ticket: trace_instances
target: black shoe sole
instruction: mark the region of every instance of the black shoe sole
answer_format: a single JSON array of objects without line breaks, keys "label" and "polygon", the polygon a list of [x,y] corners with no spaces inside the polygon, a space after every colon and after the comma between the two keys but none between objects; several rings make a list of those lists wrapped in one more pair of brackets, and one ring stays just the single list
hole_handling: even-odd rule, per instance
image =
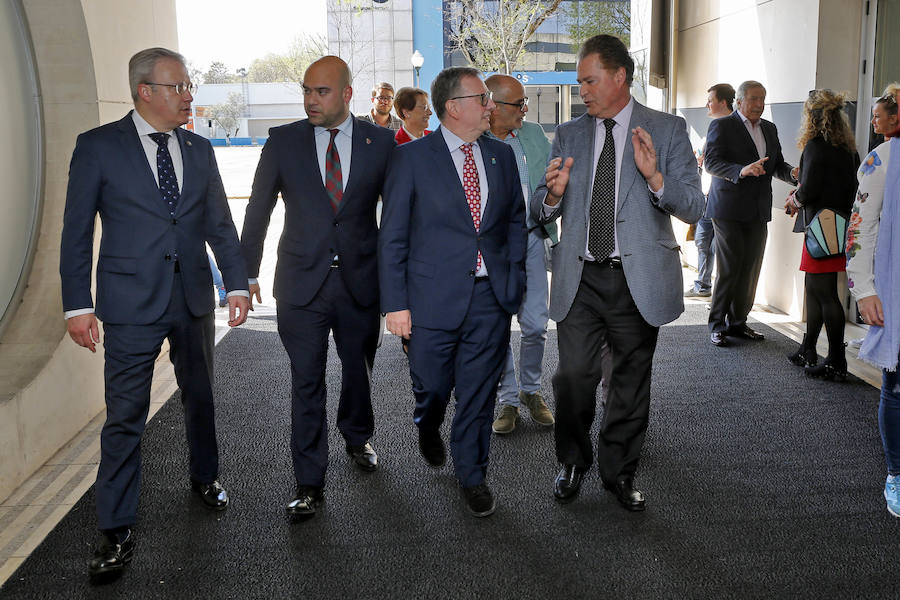
[{"label": "black shoe sole", "polygon": [[569,504],[573,502],[578,496],[577,492],[571,495],[567,496],[562,496],[558,494],[554,491],[554,500],[560,504]]}]

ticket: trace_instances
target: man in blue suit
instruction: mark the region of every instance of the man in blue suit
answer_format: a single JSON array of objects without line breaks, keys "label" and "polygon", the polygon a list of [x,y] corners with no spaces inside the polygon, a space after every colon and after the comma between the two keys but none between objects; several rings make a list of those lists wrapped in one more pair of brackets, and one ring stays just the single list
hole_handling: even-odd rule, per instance
[{"label": "man in blue suit", "polygon": [[261,301],[258,276],[269,219],[280,192],[285,206],[284,228],[279,244],[274,285],[279,333],[291,362],[291,449],[297,493],[287,506],[289,516],[311,517],[323,499],[328,456],[325,376],[329,331],[333,332],[342,367],[342,385],[337,414],[337,426],[345,440],[347,452],[362,471],[371,472],[377,470],[377,456],[370,439],[375,429],[369,384],[380,330],[376,257],[377,230],[376,208],[394,143],[393,132],[350,115],[349,108],[352,92],[349,69],[343,59],[328,55],[313,63],[304,74],[303,89],[307,119],[272,129],[257,168],[243,226],[241,245],[251,278],[250,291]]},{"label": "man in blue suit", "polygon": [[520,307],[525,281],[524,265],[527,236],[522,188],[513,151],[505,143],[480,136],[490,127],[489,116],[496,106],[476,69],[454,66],[441,72],[431,85],[432,101],[441,125],[433,134],[396,148],[385,185],[384,209],[378,243],[381,302],[388,329],[397,336],[410,337],[409,364],[415,398],[414,422],[418,425],[420,450],[430,466],[443,466],[447,455],[439,432],[453,388],[458,402],[449,440],[455,469],[469,513],[481,518],[495,512],[495,498],[484,481],[487,468],[493,406],[508,347],[511,316]]},{"label": "man in blue suit", "polygon": [[766,90],[760,82],[750,80],[740,84],[736,96],[738,110],[728,116],[712,121],[708,129],[704,160],[705,170],[713,176],[708,195],[708,204],[705,216],[712,219],[715,233],[718,274],[712,297],[708,322],[711,344],[721,347],[728,344],[727,335],[759,341],[764,337],[747,325],[747,317],[753,305],[767,238],[767,224],[771,219],[773,176],[795,186],[795,171],[783,158],[776,126],[762,117],[765,106]]},{"label": "man in blue suit", "polygon": [[[121,120],[79,135],[71,162],[60,254],[63,306],[71,338],[94,353],[99,337],[98,319],[104,323],[106,421],[101,434],[101,458],[95,488],[98,520],[103,536],[88,569],[93,580],[115,577],[132,558],[140,479],[140,442],[148,412],[154,362],[167,338],[185,411],[191,486],[207,507],[220,510],[228,505],[228,495],[219,483],[213,400],[214,299],[206,243],[211,244],[228,290],[229,326],[244,323],[249,305],[245,266],[211,145],[205,139],[179,128],[189,121],[192,89],[182,55],[160,47],[137,52],[129,61],[129,81],[135,109]],[[102,225],[96,285],[96,307],[90,291],[95,218],[99,213]]]}]

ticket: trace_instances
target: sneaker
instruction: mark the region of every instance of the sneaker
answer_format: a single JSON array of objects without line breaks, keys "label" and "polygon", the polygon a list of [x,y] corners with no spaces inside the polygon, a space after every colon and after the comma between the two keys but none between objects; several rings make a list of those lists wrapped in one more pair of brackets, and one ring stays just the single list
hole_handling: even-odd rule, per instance
[{"label": "sneaker", "polygon": [[461,492],[466,505],[466,508],[471,515],[477,517],[487,517],[494,513],[496,507],[496,503],[493,494],[486,484],[483,483],[476,486],[470,487],[462,487]]},{"label": "sneaker", "polygon": [[553,425],[555,421],[552,413],[544,401],[540,392],[531,393],[525,392],[520,392],[519,396],[521,401],[528,409],[532,419],[541,426],[549,426]]},{"label": "sneaker", "polygon": [[697,290],[693,286],[684,292],[684,297],[691,298],[703,297],[704,298],[711,297],[711,290]]},{"label": "sneaker", "polygon": [[217,288],[219,301],[219,307],[223,307],[227,305],[227,295],[226,291],[224,287],[219,287],[221,288]]},{"label": "sneaker", "polygon": [[504,404],[501,408],[500,412],[495,421],[493,422],[492,427],[493,432],[499,434],[507,434],[512,432],[515,428],[519,412],[518,407]]},{"label": "sneaker", "polygon": [[848,342],[848,346],[854,348],[860,348],[864,339],[865,338],[860,338],[856,339],[853,339]]},{"label": "sneaker", "polygon": [[900,517],[900,476],[887,475],[884,492],[888,512],[895,517]]}]

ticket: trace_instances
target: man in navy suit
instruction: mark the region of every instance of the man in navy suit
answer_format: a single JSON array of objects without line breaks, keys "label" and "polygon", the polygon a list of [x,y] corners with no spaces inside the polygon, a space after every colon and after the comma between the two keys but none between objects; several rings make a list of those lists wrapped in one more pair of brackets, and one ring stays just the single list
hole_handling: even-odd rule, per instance
[{"label": "man in navy suit", "polygon": [[376,257],[377,230],[376,209],[389,159],[395,143],[392,131],[353,117],[348,110],[352,92],[349,69],[343,59],[328,55],[310,65],[302,82],[307,119],[272,129],[258,165],[243,227],[241,245],[251,278],[249,291],[261,302],[258,275],[268,223],[279,192],[285,204],[284,230],[280,239],[274,284],[279,333],[291,361],[292,399],[291,451],[297,492],[286,508],[290,516],[311,517],[323,499],[328,456],[325,375],[329,334],[332,330],[342,366],[342,386],[336,424],[346,443],[346,451],[363,472],[377,470],[377,456],[370,439],[374,431],[370,378],[380,330]]},{"label": "man in navy suit", "polygon": [[495,499],[484,481],[487,468],[493,408],[508,346],[511,315],[519,309],[524,291],[526,238],[524,202],[515,156],[509,145],[481,136],[490,127],[489,116],[496,106],[476,69],[455,66],[442,71],[431,84],[432,101],[441,125],[433,134],[396,148],[385,185],[383,218],[379,235],[379,272],[382,308],[388,329],[397,336],[410,337],[409,364],[415,398],[414,422],[418,425],[420,450],[430,466],[443,466],[447,455],[439,432],[453,388],[457,401],[450,442],[455,470],[468,511],[479,518],[494,513]]},{"label": "man in navy suit", "polygon": [[[188,122],[193,90],[182,55],[159,47],[137,52],[129,62],[129,81],[135,109],[119,121],[80,134],[71,161],[60,253],[63,304],[69,334],[76,343],[94,352],[99,338],[98,318],[104,323],[106,421],[101,434],[101,458],[95,488],[98,520],[103,536],[88,569],[93,580],[116,577],[132,558],[140,479],[140,443],[148,412],[154,362],[167,338],[185,411],[191,486],[207,507],[220,510],[228,505],[228,495],[219,483],[213,400],[214,299],[206,243],[213,249],[228,292],[229,326],[243,324],[249,307],[246,272],[212,148],[207,140],[179,128]],[[95,307],[90,291],[95,217],[99,213],[102,225],[97,274]]]},{"label": "man in navy suit", "polygon": [[711,122],[708,130],[703,167],[713,178],[708,195],[707,217],[712,219],[716,238],[716,258],[719,265],[718,275],[713,292],[709,318],[710,342],[719,347],[728,345],[727,335],[753,340],[763,340],[763,335],[750,328],[746,322],[754,300],[767,237],[767,222],[771,220],[772,194],[771,184],[773,176],[795,185],[793,167],[784,160],[775,124],[761,118],[765,107],[766,90],[761,83],[750,80],[740,84],[736,97],[738,109],[730,115]]}]

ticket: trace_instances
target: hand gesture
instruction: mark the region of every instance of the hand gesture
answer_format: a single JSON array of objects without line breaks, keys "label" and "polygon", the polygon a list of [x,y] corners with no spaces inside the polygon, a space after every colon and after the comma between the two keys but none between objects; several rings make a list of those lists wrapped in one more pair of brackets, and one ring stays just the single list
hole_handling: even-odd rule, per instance
[{"label": "hand gesture", "polygon": [[640,127],[637,127],[632,130],[632,142],[634,150],[634,157],[636,166],[638,170],[646,180],[653,191],[657,191],[662,187],[663,181],[662,175],[657,168],[657,159],[651,136],[647,131]]},{"label": "hand gesture", "polygon": [[67,319],[67,329],[69,334],[73,341],[79,345],[88,349],[92,352],[96,352],[95,344],[99,342],[99,329],[97,319],[93,313],[75,316]]},{"label": "hand gesture", "polygon": [[572,157],[566,158],[564,163],[562,157],[558,157],[551,160],[548,165],[545,172],[545,178],[548,195],[545,201],[547,205],[554,206],[559,203],[564,193],[568,183],[571,168],[574,162]]},{"label": "hand gesture", "polygon": [[740,175],[742,177],[754,176],[755,177],[761,176],[765,174],[765,170],[764,163],[768,160],[768,156],[766,156],[753,163],[750,164],[742,168]]}]

